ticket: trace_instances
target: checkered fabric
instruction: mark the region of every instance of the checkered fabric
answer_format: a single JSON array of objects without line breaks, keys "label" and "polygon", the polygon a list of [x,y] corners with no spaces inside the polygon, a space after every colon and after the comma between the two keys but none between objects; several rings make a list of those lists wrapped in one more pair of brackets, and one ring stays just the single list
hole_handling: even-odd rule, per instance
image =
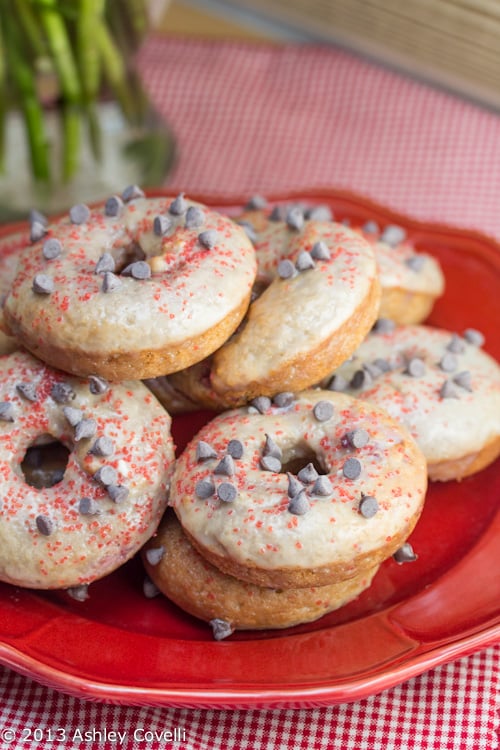
[{"label": "checkered fabric", "polygon": [[[173,191],[243,195],[330,186],[352,190],[419,218],[480,229],[500,238],[500,117],[347,54],[327,47],[257,44],[157,38],[149,43],[139,59],[143,77],[157,106],[175,132],[179,153],[177,166],[169,181]],[[7,669],[0,669],[1,748],[123,748],[176,747],[188,750],[308,750],[337,748],[341,750],[493,750],[497,748],[500,648],[499,644],[433,670],[375,696],[349,704],[316,709],[225,711],[124,707],[89,702],[53,691]],[[162,733],[177,730],[180,741],[145,741],[145,731]]]}]

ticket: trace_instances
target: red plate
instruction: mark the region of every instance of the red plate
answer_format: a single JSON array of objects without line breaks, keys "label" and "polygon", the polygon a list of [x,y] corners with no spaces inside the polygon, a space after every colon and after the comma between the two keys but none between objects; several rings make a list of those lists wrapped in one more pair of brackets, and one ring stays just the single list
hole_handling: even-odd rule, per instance
[{"label": "red plate", "polygon": [[[238,707],[308,707],[355,700],[379,692],[428,669],[492,644],[500,639],[500,461],[464,481],[431,485],[424,513],[411,539],[419,558],[414,564],[398,565],[391,558],[381,568],[369,590],[345,608],[314,623],[285,631],[241,632],[222,642],[214,642],[209,627],[182,612],[164,598],[144,599],[142,592],[143,573],[138,558],[91,587],[91,598],[85,603],[76,603],[60,592],[45,593],[0,585],[0,661],[41,682],[78,696],[121,703],[217,708]],[[381,224],[398,223],[405,227],[419,250],[425,250],[440,259],[447,281],[446,293],[435,306],[430,323],[461,332],[467,327],[476,327],[486,334],[486,350],[500,360],[500,339],[497,328],[500,317],[500,245],[480,234],[416,222],[356,196],[344,193],[318,191],[306,195],[278,196],[275,201],[290,200],[329,204],[338,219],[364,220],[371,217]],[[174,419],[175,438],[180,449],[208,416],[202,413]],[[236,198],[219,207],[231,212],[245,201]],[[6,226],[0,234],[5,237],[14,228]]]}]

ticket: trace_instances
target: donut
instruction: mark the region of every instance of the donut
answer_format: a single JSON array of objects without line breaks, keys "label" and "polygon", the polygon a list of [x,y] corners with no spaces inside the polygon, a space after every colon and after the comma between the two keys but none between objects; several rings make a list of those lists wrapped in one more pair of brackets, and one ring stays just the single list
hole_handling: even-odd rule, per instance
[{"label": "donut", "polygon": [[[111,385],[100,378],[79,379],[51,368],[20,350],[0,358],[0,473],[2,480],[0,526],[0,580],[15,585],[39,589],[62,589],[86,585],[114,570],[135,554],[156,530],[167,503],[167,492],[174,459],[174,450],[170,430],[171,419],[147,388],[137,380]],[[66,469],[53,486],[35,488],[27,482],[22,468],[24,456],[31,447],[49,441],[57,441],[69,451]]]},{"label": "donut", "polygon": [[3,306],[13,280],[16,274],[20,250],[25,247],[29,239],[27,231],[20,231],[8,235],[0,239],[0,355],[7,354],[18,348],[17,340],[11,336],[5,324],[3,310]]},{"label": "donut", "polygon": [[259,396],[250,405],[218,414],[200,430],[176,461],[169,500],[190,542],[205,559],[227,574],[260,586],[275,588],[296,588],[331,585],[371,570],[399,549],[412,531],[422,511],[427,483],[425,459],[412,437],[381,408],[346,395],[317,389],[296,394],[280,393],[273,400]]},{"label": "donut", "polygon": [[175,198],[146,198],[139,189],[127,189],[121,197],[115,196],[93,209],[81,204],[72,207],[68,215],[48,226],[35,222],[31,231],[33,242],[22,254],[18,271],[5,302],[4,312],[7,325],[27,350],[53,367],[81,376],[96,375],[109,380],[143,379],[182,369],[203,358],[222,345],[238,325],[247,308],[256,271],[254,249],[244,230],[226,217],[180,195]]},{"label": "donut", "polygon": [[344,581],[326,586],[294,589],[276,589],[256,586],[225,574],[205,560],[189,542],[174,514],[167,511],[157,533],[144,547],[141,554],[147,574],[161,593],[191,615],[212,624],[217,638],[216,622],[226,623],[230,632],[236,630],[285,628],[312,621],[350,602],[370,585],[378,566]]},{"label": "donut", "polygon": [[181,404],[191,402],[207,408],[223,409],[241,405],[260,395],[272,396],[284,390],[299,391],[308,388],[320,379],[319,374],[331,372],[333,362],[341,363],[349,357],[371,328],[378,314],[380,291],[373,250],[360,234],[340,224],[303,218],[302,212],[295,214],[291,210],[285,219],[266,218],[266,226],[255,245],[258,265],[256,298],[251,303],[244,321],[234,335],[206,361],[190,371],[182,371],[167,384],[150,384],[157,396],[169,404],[172,392],[178,393]]},{"label": "donut", "polygon": [[358,349],[351,360],[338,368],[334,374],[320,383],[324,387],[340,390],[384,407],[392,417],[405,425],[419,445],[427,460],[429,476],[432,480],[460,479],[481,470],[500,454],[500,368],[497,362],[481,348],[484,338],[481,333],[469,328],[462,335],[442,329],[422,325],[397,327],[388,319],[380,319],[372,332]]}]

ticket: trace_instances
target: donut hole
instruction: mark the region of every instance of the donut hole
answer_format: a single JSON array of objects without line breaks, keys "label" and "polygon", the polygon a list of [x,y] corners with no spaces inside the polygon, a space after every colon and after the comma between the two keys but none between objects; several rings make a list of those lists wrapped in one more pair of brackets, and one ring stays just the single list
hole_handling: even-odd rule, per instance
[{"label": "donut hole", "polygon": [[318,474],[323,475],[328,474],[328,469],[313,449],[308,445],[302,445],[294,448],[293,452],[288,455],[284,454],[282,464],[281,472],[295,475],[306,466],[311,463]]},{"label": "donut hole", "polygon": [[114,248],[111,253],[115,262],[115,273],[120,274],[126,267],[135,262],[146,260],[146,254],[140,245],[136,241],[129,244],[130,245]]},{"label": "donut hole", "polygon": [[68,463],[70,452],[61,442],[49,435],[45,435],[38,438],[28,447],[21,463],[21,470],[27,484],[37,489],[51,487],[62,481]]}]

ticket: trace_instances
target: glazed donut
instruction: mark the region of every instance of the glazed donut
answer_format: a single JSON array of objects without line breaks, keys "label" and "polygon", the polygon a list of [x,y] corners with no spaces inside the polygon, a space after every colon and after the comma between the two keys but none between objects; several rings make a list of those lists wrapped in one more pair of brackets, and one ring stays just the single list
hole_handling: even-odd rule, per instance
[{"label": "glazed donut", "polygon": [[113,196],[105,204],[91,210],[85,205],[72,206],[68,217],[32,233],[34,241],[24,252],[4,308],[6,321],[12,332],[29,351],[52,366],[80,376],[97,375],[112,380],[149,378],[184,368],[205,357],[220,346],[237,327],[247,308],[256,271],[255,252],[244,231],[229,219],[180,195],[175,198],[145,198],[140,190],[127,189],[121,197]]},{"label": "glazed donut", "polygon": [[0,355],[7,354],[18,348],[18,344],[15,338],[11,336],[5,324],[3,311],[3,307],[5,300],[17,271],[18,260],[21,249],[25,247],[29,240],[29,234],[25,231],[20,231],[8,235],[0,239]]},{"label": "glazed donut", "polygon": [[434,480],[458,479],[474,473],[491,463],[500,453],[500,366],[480,348],[484,336],[470,328],[462,336],[446,330],[424,326],[395,327],[392,321],[381,319],[350,361],[337,370],[333,377],[323,380],[321,386],[341,390],[384,407],[392,417],[405,425],[420,446],[427,460],[429,477]]},{"label": "glazed donut", "polygon": [[205,560],[189,542],[175,516],[167,511],[157,533],[143,548],[142,557],[148,576],[162,593],[187,612],[213,625],[219,620],[227,624],[229,630],[285,628],[312,621],[350,602],[370,585],[378,566],[359,575],[331,585],[313,588],[287,589],[275,589],[256,586],[225,574]]},{"label": "glazed donut", "polygon": [[[190,372],[183,371],[168,384],[150,384],[157,396],[168,403],[172,390],[188,401],[209,408],[221,409],[243,404],[260,395],[272,396],[283,390],[299,391],[309,387],[319,380],[318,374],[331,371],[333,362],[341,363],[348,358],[369,331],[378,313],[380,292],[374,256],[369,244],[357,233],[342,225],[327,221],[305,220],[301,211],[293,213],[292,208],[286,219],[268,220],[255,246],[258,260],[258,296],[251,304],[244,321],[236,333],[204,363]],[[263,284],[266,288],[260,293]]]},{"label": "glazed donut", "polygon": [[[2,478],[2,492],[0,522],[0,580],[16,585],[41,589],[79,587],[107,574],[128,560],[155,531],[167,503],[167,492],[174,459],[173,442],[170,433],[170,417],[142,383],[133,381],[111,386],[99,378],[79,379],[51,369],[22,350],[0,357],[0,471]],[[32,445],[50,440],[62,443],[70,451],[63,479],[52,486],[37,489],[26,482],[22,468],[23,456]]]},{"label": "glazed donut", "polygon": [[189,540],[201,555],[223,572],[259,586],[290,588],[332,585],[371,570],[401,547],[418,521],[423,505],[427,481],[425,459],[409,433],[378,407],[339,393],[310,389],[299,394],[281,393],[273,400],[260,396],[249,406],[219,414],[199,431],[177,460],[169,499]]}]

